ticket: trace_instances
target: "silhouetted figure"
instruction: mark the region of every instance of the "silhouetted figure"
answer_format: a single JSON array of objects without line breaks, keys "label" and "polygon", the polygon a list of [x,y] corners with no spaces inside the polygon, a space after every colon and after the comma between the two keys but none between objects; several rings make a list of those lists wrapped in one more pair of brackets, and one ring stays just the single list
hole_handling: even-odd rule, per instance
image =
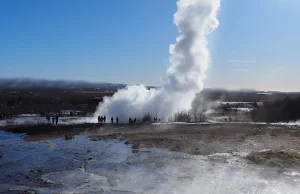
[{"label": "silhouetted figure", "polygon": [[54,126],[55,119],[54,115],[52,118],[52,123]]},{"label": "silhouetted figure", "polygon": [[104,123],[106,123],[106,116],[104,116],[103,119]]},{"label": "silhouetted figure", "polygon": [[132,120],[133,119],[129,118],[129,124],[132,124]]},{"label": "silhouetted figure", "polygon": [[99,114],[98,119],[98,123],[101,123],[101,118]]},{"label": "silhouetted figure", "polygon": [[56,126],[58,123],[58,117],[59,119],[58,115],[55,116],[56,122]]},{"label": "silhouetted figure", "polygon": [[116,120],[116,124],[120,123],[119,122],[119,118],[117,116]]},{"label": "silhouetted figure", "polygon": [[137,121],[136,117],[135,119],[134,117],[134,123],[138,122]]},{"label": "silhouetted figure", "polygon": [[104,119],[105,118],[101,116],[100,119],[100,123],[103,123]]},{"label": "silhouetted figure", "polygon": [[232,117],[230,115],[229,120],[229,122],[232,122]]},{"label": "silhouetted figure", "polygon": [[111,118],[111,124],[115,123],[114,122],[114,118],[112,116]]},{"label": "silhouetted figure", "polygon": [[50,123],[51,123],[50,118],[50,116],[48,114],[46,117],[47,122]]}]

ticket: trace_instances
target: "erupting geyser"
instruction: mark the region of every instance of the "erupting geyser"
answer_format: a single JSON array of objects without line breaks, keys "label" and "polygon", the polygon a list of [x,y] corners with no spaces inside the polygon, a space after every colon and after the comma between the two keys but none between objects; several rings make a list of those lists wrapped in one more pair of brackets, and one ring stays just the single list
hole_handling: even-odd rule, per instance
[{"label": "erupting geyser", "polygon": [[210,61],[209,52],[207,46],[206,36],[218,27],[217,13],[220,6],[220,0],[180,0],[177,2],[178,10],[174,16],[174,22],[179,30],[179,34],[175,44],[170,46],[170,66],[167,72],[167,76],[166,80],[160,89],[152,89],[148,90],[144,85],[129,86],[125,89],[120,90],[111,97],[106,97],[97,109],[95,116],[101,115],[105,115],[109,117],[118,116],[121,122],[127,121],[129,116],[139,118],[148,113],[154,116],[167,118],[179,111],[186,111],[190,109],[196,94],[200,92],[203,88],[203,82],[205,78],[205,72],[207,71]]}]

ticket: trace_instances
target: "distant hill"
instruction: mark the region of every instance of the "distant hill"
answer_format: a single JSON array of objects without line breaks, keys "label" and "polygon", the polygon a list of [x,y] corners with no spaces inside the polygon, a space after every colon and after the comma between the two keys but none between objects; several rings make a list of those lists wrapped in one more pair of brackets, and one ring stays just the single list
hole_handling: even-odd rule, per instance
[{"label": "distant hill", "polygon": [[126,87],[126,84],[101,83],[94,83],[82,81],[75,81],[55,80],[38,79],[22,78],[12,78],[10,79],[0,79],[0,88],[46,88],[67,89],[107,89],[114,90],[124,88]]}]

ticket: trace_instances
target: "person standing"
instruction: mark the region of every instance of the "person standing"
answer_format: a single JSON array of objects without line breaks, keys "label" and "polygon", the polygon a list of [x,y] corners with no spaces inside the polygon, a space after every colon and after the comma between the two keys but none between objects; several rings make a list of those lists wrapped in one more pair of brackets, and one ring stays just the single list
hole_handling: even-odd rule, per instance
[{"label": "person standing", "polygon": [[133,119],[129,118],[129,124],[132,124],[132,120]]},{"label": "person standing", "polygon": [[114,122],[114,118],[112,116],[111,118],[111,124],[115,123]]},{"label": "person standing", "polygon": [[58,115],[55,116],[56,122],[56,126],[58,123],[58,117],[59,119]]},{"label": "person standing", "polygon": [[54,115],[52,118],[52,123],[54,126],[55,119]]},{"label": "person standing", "polygon": [[116,119],[116,124],[118,124],[119,120],[118,116]]}]

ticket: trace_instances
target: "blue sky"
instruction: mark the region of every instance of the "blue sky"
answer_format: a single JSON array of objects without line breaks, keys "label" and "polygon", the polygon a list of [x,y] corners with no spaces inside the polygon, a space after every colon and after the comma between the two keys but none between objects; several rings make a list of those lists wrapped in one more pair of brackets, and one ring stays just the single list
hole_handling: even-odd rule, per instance
[{"label": "blue sky", "polygon": [[[174,43],[177,35],[177,30],[173,22],[173,15],[176,11],[176,0],[86,0],[53,0],[49,1],[31,0],[10,0],[0,2],[0,77],[26,77],[52,79],[81,80],[100,82],[127,83],[131,84],[142,83],[149,85],[159,85],[168,66],[169,44]],[[300,91],[299,81],[300,63],[299,53],[300,49],[300,27],[299,23],[300,13],[300,0],[223,0],[219,16],[220,26],[213,34],[208,37],[212,60],[205,86],[230,89],[251,88],[265,90]]]}]

